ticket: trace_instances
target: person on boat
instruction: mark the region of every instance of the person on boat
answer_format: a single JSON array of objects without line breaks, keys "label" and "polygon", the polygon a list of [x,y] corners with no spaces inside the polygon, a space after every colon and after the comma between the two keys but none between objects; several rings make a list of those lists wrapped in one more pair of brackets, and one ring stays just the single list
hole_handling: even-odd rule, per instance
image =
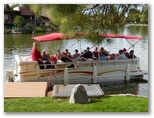
[{"label": "person on boat", "polygon": [[116,55],[113,53],[110,55],[110,60],[114,60]]},{"label": "person on boat", "polygon": [[126,59],[128,58],[124,55],[123,50],[119,50],[119,55],[117,59]]},{"label": "person on boat", "polygon": [[65,52],[64,52],[67,56],[71,58],[71,53],[67,50],[69,49],[65,49]]},{"label": "person on boat", "polygon": [[81,53],[81,57],[85,59],[86,61],[86,54],[87,50],[83,50]]},{"label": "person on boat", "polygon": [[68,49],[65,49],[65,52],[62,53],[62,59],[60,59],[64,62],[71,62],[72,61],[72,57],[70,51],[69,53]]},{"label": "person on boat", "polygon": [[38,50],[38,46],[36,42],[34,42],[33,45],[31,54],[32,56],[32,61],[37,61],[40,66],[39,65],[40,69],[44,69],[44,67],[42,57],[40,51]]},{"label": "person on boat", "polygon": [[107,56],[108,56],[108,52],[103,48],[105,47],[102,47],[100,48],[101,52],[104,52],[104,55]]},{"label": "person on boat", "polygon": [[45,52],[47,51],[43,50],[42,53],[42,59],[44,64],[46,64],[46,69],[52,68],[52,66],[50,60],[50,55]]},{"label": "person on boat", "polygon": [[129,54],[128,58],[134,58],[132,57],[136,58],[135,54],[134,56],[134,51],[132,49]]},{"label": "person on boat", "polygon": [[98,49],[99,48],[95,47],[93,53],[93,59],[97,60],[98,58]]},{"label": "person on boat", "polygon": [[78,60],[82,61],[86,61],[85,54],[87,51],[88,50],[83,50],[80,54],[80,59]]},{"label": "person on boat", "polygon": [[92,58],[92,52],[91,52],[89,47],[87,47],[87,49],[83,54],[82,56],[86,59],[90,58],[91,60]]},{"label": "person on boat", "polygon": [[128,52],[124,52],[124,55],[128,58],[129,57],[129,53]]},{"label": "person on boat", "polygon": [[62,55],[60,51],[61,50],[57,50],[55,57],[56,57],[56,60],[61,60],[62,59]]},{"label": "person on boat", "polygon": [[126,48],[123,48],[123,52],[125,53],[127,51]]},{"label": "person on boat", "polygon": [[57,62],[56,53],[55,55],[51,55],[50,57],[50,61],[52,64],[56,64]]},{"label": "person on boat", "polygon": [[123,48],[123,52],[126,57],[128,58],[129,54],[126,49],[127,48]]},{"label": "person on boat", "polygon": [[99,60],[107,60],[107,59],[104,52],[103,48],[102,47],[99,51]]},{"label": "person on boat", "polygon": [[78,59],[76,58],[80,57],[80,54],[79,54],[77,49],[76,48],[74,52],[76,53],[74,54],[73,55],[73,59]]},{"label": "person on boat", "polygon": [[43,50],[42,53],[42,60],[43,60],[47,61],[48,59],[48,57],[45,50]]}]

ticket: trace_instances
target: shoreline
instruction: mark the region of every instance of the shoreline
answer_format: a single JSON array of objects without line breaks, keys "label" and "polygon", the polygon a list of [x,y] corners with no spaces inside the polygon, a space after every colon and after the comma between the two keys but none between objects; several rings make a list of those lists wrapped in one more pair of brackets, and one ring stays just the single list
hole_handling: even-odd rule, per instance
[{"label": "shoreline", "polygon": [[125,26],[148,26],[148,24],[137,24],[134,23],[130,24],[125,24]]},{"label": "shoreline", "polygon": [[[133,94],[129,93],[125,94],[114,94],[108,95],[104,95],[101,97],[106,96],[114,96],[112,97],[117,96],[128,96],[137,97],[150,98],[148,96],[138,95]],[[52,92],[54,91],[48,91],[46,95],[46,97],[52,97]]]},{"label": "shoreline", "polygon": [[106,95],[104,96],[128,96],[137,97],[141,97],[148,98],[148,96],[136,95],[128,93],[126,94],[118,94]]}]

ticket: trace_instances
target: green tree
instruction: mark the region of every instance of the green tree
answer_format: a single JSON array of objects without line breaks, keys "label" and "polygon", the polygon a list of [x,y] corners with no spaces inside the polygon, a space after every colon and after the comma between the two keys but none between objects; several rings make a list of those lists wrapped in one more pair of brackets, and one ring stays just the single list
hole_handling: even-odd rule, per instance
[{"label": "green tree", "polygon": [[29,23],[28,23],[24,26],[23,31],[23,33],[32,33],[35,29],[34,30],[35,26],[36,25]]},{"label": "green tree", "polygon": [[41,14],[43,9],[47,9],[46,10],[47,15],[53,23],[59,27],[59,31],[62,32],[63,32],[70,36],[74,36],[75,35],[77,30],[82,32],[86,33],[89,40],[95,43],[98,43],[102,40],[98,40],[99,38],[97,34],[101,33],[105,33],[109,31],[114,31],[118,29],[125,24],[125,16],[128,11],[133,8],[136,8],[137,5],[127,4],[31,4],[30,6],[33,11],[37,14]]},{"label": "green tree", "polygon": [[21,28],[23,22],[23,18],[24,17],[20,16],[17,15],[14,20],[14,26],[18,28]]},{"label": "green tree", "polygon": [[142,8],[142,12],[140,16],[141,22],[142,23],[148,23],[148,4],[144,4]]},{"label": "green tree", "polygon": [[130,10],[128,14],[127,20],[128,22],[139,23],[140,21],[140,10],[135,8],[134,8]]}]

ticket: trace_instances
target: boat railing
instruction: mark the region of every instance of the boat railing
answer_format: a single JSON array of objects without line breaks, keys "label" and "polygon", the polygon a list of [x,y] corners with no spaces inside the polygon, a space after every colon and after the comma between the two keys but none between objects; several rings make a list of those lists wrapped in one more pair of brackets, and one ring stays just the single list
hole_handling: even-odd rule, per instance
[{"label": "boat railing", "polygon": [[120,65],[133,64],[139,64],[139,58],[133,58],[135,59],[131,59],[119,60],[121,59],[117,60],[100,60],[86,61],[77,61],[76,65],[79,66],[84,66],[82,67],[87,66],[92,66],[90,67],[97,66],[107,66],[114,65],[112,66],[116,65]]},{"label": "boat railing", "polygon": [[45,65],[45,70],[46,68],[47,66],[52,65],[52,68],[47,68],[48,69],[60,69],[64,68],[63,69],[67,67],[68,68],[72,68],[83,67],[87,67],[102,66],[109,66],[124,65],[130,64],[135,65],[139,65],[139,58],[136,58],[134,59],[118,60],[102,60],[104,61],[99,60],[95,60],[91,61],[93,60],[84,61],[70,62],[66,62],[54,64],[43,64],[41,65]]},{"label": "boat railing", "polygon": [[[44,69],[60,69],[58,68],[62,69],[63,67],[63,69],[67,67],[70,68],[85,67],[103,66],[110,66],[121,65],[134,64],[139,65],[139,58],[132,58],[134,59],[129,59],[121,60],[123,59],[113,60],[91,60],[91,59],[84,61],[67,62],[58,63],[54,64],[56,63],[46,64],[42,64],[44,67]],[[39,64],[35,61],[31,61],[30,56],[22,56],[22,57],[18,55],[15,56],[15,57],[17,65],[15,66],[19,67],[17,66],[22,66],[26,65],[30,66],[34,65],[35,66],[40,66],[42,65],[37,65]],[[49,68],[47,68],[47,66],[52,66]]]}]

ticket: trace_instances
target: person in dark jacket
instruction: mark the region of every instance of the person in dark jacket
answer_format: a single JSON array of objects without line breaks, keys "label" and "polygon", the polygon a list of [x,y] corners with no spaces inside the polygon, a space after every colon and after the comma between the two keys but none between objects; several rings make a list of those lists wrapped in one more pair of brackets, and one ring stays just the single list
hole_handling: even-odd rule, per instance
[{"label": "person in dark jacket", "polygon": [[84,52],[83,56],[85,59],[92,58],[92,52],[91,52],[89,47],[87,47],[87,49],[85,53]]},{"label": "person in dark jacket", "polygon": [[129,54],[128,58],[133,58],[133,55],[135,59],[137,57],[134,55],[134,51],[132,49]]}]

